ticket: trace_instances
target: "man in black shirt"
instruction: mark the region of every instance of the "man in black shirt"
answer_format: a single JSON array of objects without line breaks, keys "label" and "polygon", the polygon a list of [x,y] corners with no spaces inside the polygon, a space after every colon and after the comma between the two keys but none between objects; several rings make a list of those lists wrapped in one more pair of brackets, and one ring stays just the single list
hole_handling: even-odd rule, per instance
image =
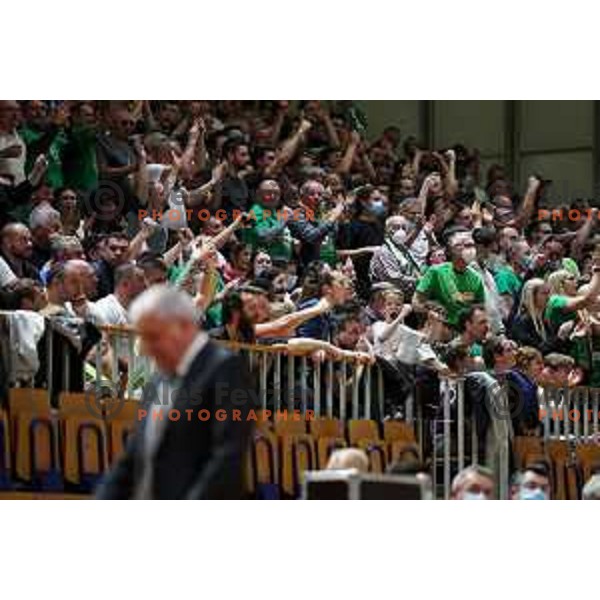
[{"label": "man in black shirt", "polygon": [[227,174],[218,185],[215,191],[215,197],[219,205],[214,208],[220,208],[225,210],[229,221],[233,220],[233,210],[245,211],[249,208],[250,202],[250,195],[248,187],[244,178],[243,173],[250,163],[250,155],[248,146],[244,140],[236,137],[236,138],[227,142],[224,147],[224,156],[227,163]]},{"label": "man in black shirt", "polygon": [[97,299],[101,299],[114,291],[114,273],[115,269],[126,261],[127,251],[129,246],[129,242],[127,236],[121,233],[112,233],[101,239],[98,245],[98,259],[94,264],[97,280]]}]

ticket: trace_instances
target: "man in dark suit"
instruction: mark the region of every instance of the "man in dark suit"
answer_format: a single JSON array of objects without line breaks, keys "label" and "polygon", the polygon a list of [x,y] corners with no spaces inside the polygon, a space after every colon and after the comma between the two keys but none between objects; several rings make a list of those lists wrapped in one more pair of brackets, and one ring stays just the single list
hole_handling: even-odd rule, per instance
[{"label": "man in dark suit", "polygon": [[183,292],[164,286],[154,286],[139,296],[131,306],[130,316],[139,334],[145,353],[155,360],[159,372],[144,389],[139,413],[142,418],[129,440],[124,454],[97,490],[97,499],[232,499],[243,497],[243,469],[252,431],[252,422],[246,418],[254,398],[243,360],[209,341],[207,334],[198,328],[196,309],[192,298]]}]

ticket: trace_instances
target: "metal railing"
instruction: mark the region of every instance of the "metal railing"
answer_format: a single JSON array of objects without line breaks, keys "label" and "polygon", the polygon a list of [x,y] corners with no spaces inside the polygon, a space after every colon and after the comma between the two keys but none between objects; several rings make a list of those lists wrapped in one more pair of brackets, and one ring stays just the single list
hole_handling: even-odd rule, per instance
[{"label": "metal railing", "polygon": [[[313,361],[308,355],[289,351],[281,344],[264,345],[215,340],[217,343],[245,356],[257,383],[258,404],[262,409],[299,411],[303,414],[309,413],[311,417],[336,417],[344,420],[381,418],[384,413],[384,385],[382,371],[377,365],[363,364],[349,358],[327,358],[321,361]],[[122,390],[126,397],[135,397],[141,382],[146,381],[152,370],[151,361],[141,358],[133,329],[129,327],[102,327],[110,358],[108,371],[99,352],[95,356],[96,371],[117,382],[123,376],[122,365],[129,365],[127,381]]]},{"label": "metal railing", "polygon": [[[510,470],[510,443],[512,435],[510,424],[510,420],[506,418],[508,401],[504,388],[493,381],[486,391],[485,409],[486,422],[484,428],[478,420],[478,412],[472,404],[467,410],[464,378],[453,379],[445,378],[440,381],[441,416],[434,421],[434,441],[432,455],[432,469],[434,489],[439,489],[441,483],[444,498],[450,498],[452,480],[457,473],[468,465],[484,464],[492,468],[496,478],[496,492],[498,498],[508,498]],[[441,433],[437,427],[441,423]]]},{"label": "metal railing", "polygon": [[[386,392],[383,373],[379,365],[362,364],[350,359],[328,359],[318,362],[306,354],[291,353],[281,344],[267,345],[217,342],[246,356],[256,381],[258,406],[271,411],[296,410],[319,417],[384,420],[385,412],[384,400]],[[415,393],[410,394],[405,405],[405,420],[414,427],[423,458],[430,458],[434,484],[444,497],[450,497],[452,477],[468,464],[485,464],[493,468],[497,476],[497,491],[499,499],[508,497],[510,446],[512,435],[511,418],[505,387],[489,376],[481,374],[486,387],[485,406],[475,406],[469,390],[465,390],[465,379],[441,379],[439,412],[432,422],[422,417],[422,406],[414,404]],[[70,352],[57,355],[52,334],[46,337],[45,359],[39,363],[45,372],[39,376],[19,379],[12,368],[19,358],[11,318],[14,313],[0,311],[0,379],[6,387],[47,387],[51,399],[61,391],[84,391],[71,388],[72,377],[80,366],[84,372],[80,377],[86,390],[128,398],[139,398],[144,384],[154,371],[151,361],[142,356],[134,330],[130,327],[102,327],[102,341],[92,350],[90,359],[75,364]],[[568,389],[539,389],[540,436],[545,440],[561,440],[576,443],[600,440],[600,388],[579,387]]]},{"label": "metal railing", "polygon": [[539,396],[539,415],[542,426],[542,433],[544,440],[559,440],[577,443],[596,441],[600,438],[600,388],[593,388],[580,386],[571,388],[541,388]]}]

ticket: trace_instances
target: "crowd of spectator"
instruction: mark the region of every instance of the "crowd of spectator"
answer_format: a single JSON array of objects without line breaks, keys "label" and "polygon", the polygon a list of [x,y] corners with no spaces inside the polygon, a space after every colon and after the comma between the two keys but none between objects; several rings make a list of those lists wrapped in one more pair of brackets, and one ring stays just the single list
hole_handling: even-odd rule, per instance
[{"label": "crowd of spectator", "polygon": [[[403,414],[406,398],[417,383],[426,391],[442,377],[479,373],[497,381],[509,381],[523,409],[514,412],[511,425],[516,435],[540,432],[536,396],[540,386],[598,385],[600,374],[600,256],[596,253],[597,211],[583,198],[563,198],[563,206],[580,210],[580,219],[556,219],[546,198],[551,174],[532,174],[521,191],[500,163],[481,173],[478,151],[458,143],[448,148],[428,148],[392,125],[370,140],[365,116],[353,102],[301,101],[1,101],[0,106],[0,309],[34,311],[42,317],[76,317],[93,325],[127,325],[129,304],[145,289],[158,283],[187,289],[203,313],[203,327],[215,338],[245,343],[280,343],[317,361],[338,357],[385,365],[386,389],[385,418]],[[434,393],[428,400],[430,412],[437,410]],[[485,478],[485,473],[474,472],[465,478]],[[516,486],[527,487],[527,472]]]}]

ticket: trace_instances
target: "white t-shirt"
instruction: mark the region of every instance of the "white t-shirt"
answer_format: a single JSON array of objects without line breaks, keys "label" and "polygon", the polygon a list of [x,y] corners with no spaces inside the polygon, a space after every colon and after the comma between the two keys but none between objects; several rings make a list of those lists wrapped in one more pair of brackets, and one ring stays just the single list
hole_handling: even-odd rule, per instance
[{"label": "white t-shirt", "polygon": [[10,267],[0,255],[0,288],[10,284],[18,279]]},{"label": "white t-shirt", "polygon": [[110,294],[91,305],[90,310],[94,322],[101,325],[125,325],[129,323],[127,312],[114,294]]},{"label": "white t-shirt", "polygon": [[11,175],[13,178],[14,185],[18,185],[25,180],[26,145],[20,135],[15,130],[11,133],[0,133],[0,151],[18,144],[22,148],[21,155],[17,158],[0,158],[0,175]]},{"label": "white t-shirt", "polygon": [[421,230],[411,245],[409,249],[412,256],[417,264],[421,267],[425,264],[428,252],[429,252],[429,240],[425,232],[422,228]]}]

